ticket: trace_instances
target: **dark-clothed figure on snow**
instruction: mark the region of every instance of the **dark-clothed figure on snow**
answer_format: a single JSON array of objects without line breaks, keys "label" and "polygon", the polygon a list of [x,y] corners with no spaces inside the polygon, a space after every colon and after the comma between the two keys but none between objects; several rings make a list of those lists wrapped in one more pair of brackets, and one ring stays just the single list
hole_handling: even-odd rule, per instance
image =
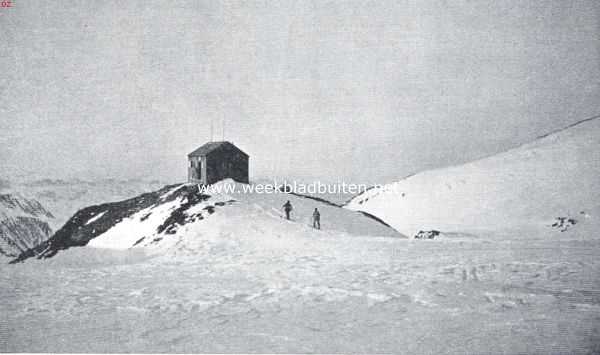
[{"label": "dark-clothed figure on snow", "polygon": [[313,214],[313,227],[317,229],[320,229],[320,213],[317,208],[315,208]]},{"label": "dark-clothed figure on snow", "polygon": [[283,205],[283,207],[286,215],[286,219],[290,220],[290,214],[292,210],[293,209],[291,204],[289,200]]}]

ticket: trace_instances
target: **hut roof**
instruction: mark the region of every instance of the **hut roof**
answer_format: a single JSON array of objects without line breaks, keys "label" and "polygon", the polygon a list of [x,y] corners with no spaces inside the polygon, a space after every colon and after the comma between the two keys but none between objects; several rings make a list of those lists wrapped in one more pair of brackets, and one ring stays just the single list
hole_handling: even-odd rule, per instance
[{"label": "hut roof", "polygon": [[233,149],[238,151],[247,156],[247,154],[228,141],[218,141],[216,142],[209,142],[201,146],[192,152],[188,154],[188,157],[197,156],[205,156],[216,150],[225,148],[229,149],[233,148]]}]

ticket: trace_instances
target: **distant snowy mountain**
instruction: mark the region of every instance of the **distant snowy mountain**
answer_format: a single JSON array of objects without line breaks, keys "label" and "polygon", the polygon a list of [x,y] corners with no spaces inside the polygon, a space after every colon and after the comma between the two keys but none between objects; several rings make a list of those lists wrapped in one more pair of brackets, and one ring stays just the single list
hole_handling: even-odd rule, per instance
[{"label": "distant snowy mountain", "polygon": [[53,230],[58,230],[78,209],[106,201],[127,199],[148,191],[152,191],[163,185],[157,181],[104,179],[93,181],[88,181],[76,179],[65,180],[57,179],[40,179],[34,180],[23,178],[19,180],[15,178],[8,179],[0,178],[0,254],[12,258],[33,247],[49,238]]},{"label": "distant snowy mountain", "polygon": [[401,232],[413,236],[420,230],[463,231],[473,231],[556,226],[563,230],[561,220],[580,222],[598,221],[600,209],[600,118],[595,118],[579,122],[564,129],[544,136],[532,142],[506,152],[462,165],[422,172],[391,184],[369,190],[351,200],[345,207],[352,210],[364,211],[380,218]]},{"label": "distant snowy mountain", "polygon": [[[233,186],[236,190],[228,193],[218,192],[209,195],[200,191],[198,185],[192,184],[173,185],[123,201],[91,206],[78,211],[70,220],[47,241],[21,255],[19,261],[32,257],[45,258],[54,256],[60,251],[72,247],[85,246],[97,248],[122,250],[142,248],[150,254],[179,253],[189,254],[205,247],[209,241],[219,243],[255,243],[259,249],[266,241],[272,247],[274,243],[290,243],[307,238],[316,233],[335,233],[341,235],[381,236],[386,237],[404,237],[393,229],[361,213],[350,211],[329,203],[311,198],[283,193],[265,194],[242,192],[242,185],[229,180],[218,184]],[[316,206],[321,211],[323,231],[317,231],[309,225],[312,212]],[[281,216],[281,207],[286,200],[290,200],[294,208],[291,222]]]},{"label": "distant snowy mountain", "polygon": [[49,221],[53,220],[54,216],[48,211],[37,201],[33,199],[28,199],[20,195],[6,194],[0,194],[0,257],[15,257],[27,250],[36,246],[46,240],[50,236],[51,232]]},{"label": "distant snowy mountain", "polygon": [[44,205],[56,218],[51,222],[51,227],[56,230],[62,226],[76,211],[84,207],[101,203],[107,201],[117,201],[133,197],[142,193],[156,190],[165,184],[155,180],[149,181],[136,179],[128,180],[109,179],[89,180],[70,179],[66,180],[48,178],[33,180],[10,180],[10,186],[3,190],[12,193],[17,193],[28,198],[35,199]]}]

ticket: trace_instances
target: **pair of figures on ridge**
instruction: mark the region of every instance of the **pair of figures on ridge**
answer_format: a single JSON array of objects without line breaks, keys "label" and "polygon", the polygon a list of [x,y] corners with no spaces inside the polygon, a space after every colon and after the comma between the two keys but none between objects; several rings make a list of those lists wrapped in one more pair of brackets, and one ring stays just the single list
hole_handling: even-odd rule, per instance
[{"label": "pair of figures on ridge", "polygon": [[[320,214],[319,209],[315,208],[312,215],[313,224],[313,228],[320,229]],[[286,215],[286,219],[289,220],[290,218],[290,214],[293,209],[293,208],[289,200],[283,205],[283,208]]]}]

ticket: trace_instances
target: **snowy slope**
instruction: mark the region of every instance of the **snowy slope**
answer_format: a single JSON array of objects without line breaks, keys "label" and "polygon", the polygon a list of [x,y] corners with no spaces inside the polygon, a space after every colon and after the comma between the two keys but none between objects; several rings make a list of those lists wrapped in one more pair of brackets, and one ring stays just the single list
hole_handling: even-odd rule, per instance
[{"label": "snowy slope", "polygon": [[[283,194],[200,193],[195,185],[173,185],[123,201],[92,206],[80,210],[43,247],[28,255],[53,256],[0,267],[0,330],[1,349],[12,352],[102,353],[113,352],[143,353],[158,352],[197,353],[342,353],[489,354],[577,354],[598,353],[600,302],[599,262],[600,239],[588,239],[576,225],[568,233],[557,233],[554,239],[528,235],[523,231],[502,234],[502,238],[475,238],[465,234],[423,242],[401,238],[391,229],[359,213],[298,196]],[[318,207],[323,217],[323,230],[317,231],[307,225],[312,208]],[[291,222],[281,218],[281,206],[288,198],[294,206]]]},{"label": "snowy slope", "polygon": [[445,231],[475,231],[522,228],[527,227],[541,227],[551,224],[556,217],[567,217],[588,223],[598,222],[597,209],[600,205],[600,118],[584,121],[538,139],[530,143],[494,156],[461,165],[423,172],[385,186],[369,190],[351,200],[345,207],[354,210],[366,211],[382,219],[401,232],[411,236],[420,230],[435,229]]},{"label": "snowy slope", "polygon": [[0,194],[0,258],[6,258],[15,257],[21,253],[45,241],[51,235],[51,229],[49,224],[55,217],[48,211],[36,200],[26,198],[17,194]]},{"label": "snowy slope", "polygon": [[[26,353],[333,353],[484,354],[595,354],[599,351],[600,285],[599,239],[574,238],[571,233],[559,233],[553,238],[535,238],[519,233],[488,239],[461,236],[424,241],[395,238],[351,235],[333,230],[330,211],[323,208],[325,230],[318,232],[298,221],[287,222],[258,202],[256,206],[241,200],[218,207],[214,196],[195,205],[196,210],[209,203],[216,208],[202,220],[181,225],[157,244],[123,250],[87,246],[60,251],[55,257],[0,267],[0,330],[0,342],[4,351]],[[87,210],[72,230],[84,229],[114,219],[117,211],[107,211],[106,205]],[[169,193],[153,212],[161,216],[163,208],[186,193],[184,187],[174,192],[172,187],[146,197],[149,201]],[[138,199],[113,206],[140,211],[155,204]],[[116,233],[101,242],[108,247],[121,247]],[[309,207],[300,201],[292,199],[297,211]],[[162,252],[148,258],[144,251]],[[347,210],[348,217],[360,214]],[[176,241],[168,248],[168,238]]]},{"label": "snowy slope", "polygon": [[[234,186],[237,190],[228,194],[218,192],[208,195],[200,191],[197,185],[191,184],[174,185],[124,201],[91,206],[79,211],[45,243],[21,255],[19,260],[35,256],[42,257],[51,257],[61,250],[76,246],[121,250],[142,249],[151,254],[164,254],[169,252],[185,250],[193,254],[212,238],[221,238],[225,244],[235,240],[260,244],[272,237],[279,238],[284,235],[289,243],[295,238],[303,239],[318,234],[337,233],[335,234],[392,237],[403,237],[400,233],[379,222],[360,213],[344,209],[334,205],[284,193],[270,194],[242,193],[242,185],[227,179],[219,184]],[[308,223],[314,207],[321,209],[323,231],[314,230]],[[288,198],[293,203],[294,209],[291,222],[281,216],[281,207]]]}]

